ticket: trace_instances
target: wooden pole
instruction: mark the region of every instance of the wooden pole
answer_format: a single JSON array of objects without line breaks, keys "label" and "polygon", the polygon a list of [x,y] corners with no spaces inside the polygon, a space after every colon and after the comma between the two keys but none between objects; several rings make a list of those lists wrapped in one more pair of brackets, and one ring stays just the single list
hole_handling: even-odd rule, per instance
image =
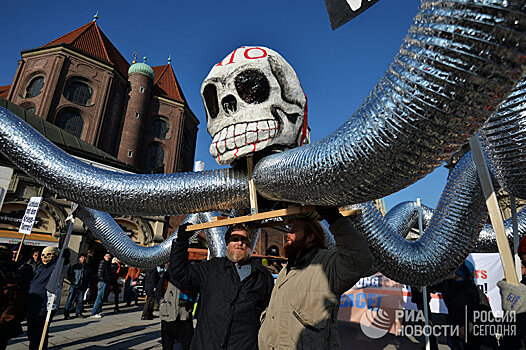
[{"label": "wooden pole", "polygon": [[[258,221],[262,220],[295,215],[309,213],[315,211],[314,206],[306,206],[302,207],[298,206],[295,206],[284,209],[280,209],[272,211],[259,213],[251,215],[230,218],[220,219],[213,221],[199,224],[189,225],[186,229],[187,232],[217,227],[232,225],[242,223]],[[344,216],[361,215],[361,209],[354,209],[352,210],[344,210],[339,212]],[[275,224],[268,225],[264,224],[260,227],[273,226],[280,226]]]},{"label": "wooden pole", "polygon": [[257,214],[258,212],[257,197],[257,193],[254,182],[252,177],[253,175],[254,168],[253,161],[253,157],[251,157],[253,156],[247,157],[247,170],[249,181],[250,204],[251,206],[251,214]]},{"label": "wooden pole", "polygon": [[4,188],[0,187],[0,211],[3,205],[3,202],[5,197],[6,191]]},{"label": "wooden pole", "polygon": [[16,256],[15,261],[18,262],[20,254],[23,244],[25,240],[26,234],[23,234],[23,236],[21,242],[20,242],[18,250]]},{"label": "wooden pole", "polygon": [[[427,295],[427,286],[423,286],[422,291],[423,298],[424,318],[425,327],[427,328],[429,324],[429,307]],[[421,199],[417,197],[416,201],[417,205],[418,217],[419,232],[419,236],[422,237],[423,233],[423,213],[421,205]],[[430,340],[429,335],[425,334],[425,349],[430,350]]]},{"label": "wooden pole", "polygon": [[[52,293],[50,303],[48,307],[48,311],[47,313],[45,322],[39,346],[39,350],[43,350],[45,342],[45,340],[49,326],[50,319],[51,315],[51,310],[53,305],[55,301],[56,295]],[[47,305],[47,301],[46,299],[46,303]]]},{"label": "wooden pole", "polygon": [[384,217],[386,214],[384,208],[382,199],[377,199],[374,201],[377,208]]},{"label": "wooden pole", "polygon": [[491,223],[493,227],[496,236],[497,244],[503,267],[505,278],[507,282],[517,286],[519,282],[515,270],[512,256],[508,240],[505,231],[502,214],[500,210],[487,165],[483,155],[481,144],[477,134],[470,139],[470,145],[473,155],[482,189],[485,197]]},{"label": "wooden pole", "polygon": [[516,204],[516,197],[510,194],[510,202],[512,219],[513,237],[514,238],[513,253],[515,265],[515,269],[519,280],[520,280],[522,275],[521,266],[521,261],[518,255],[519,238],[518,229],[517,207]]}]

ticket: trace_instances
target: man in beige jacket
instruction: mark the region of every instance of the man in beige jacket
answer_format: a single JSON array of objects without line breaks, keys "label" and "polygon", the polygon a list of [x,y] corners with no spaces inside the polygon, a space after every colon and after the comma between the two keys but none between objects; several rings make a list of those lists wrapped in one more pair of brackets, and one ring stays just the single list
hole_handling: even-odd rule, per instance
[{"label": "man in beige jacket", "polygon": [[258,337],[259,349],[339,349],[339,337],[337,325],[337,317],[341,294],[349,289],[372,267],[373,259],[364,235],[358,231],[348,218],[343,217],[336,208],[318,207],[317,211],[328,223],[336,241],[336,250],[328,250],[325,246],[324,233],[318,221],[310,219],[299,219],[294,222],[287,236],[287,242],[283,249],[289,260],[288,264],[278,275],[268,308],[261,316],[262,323]]}]

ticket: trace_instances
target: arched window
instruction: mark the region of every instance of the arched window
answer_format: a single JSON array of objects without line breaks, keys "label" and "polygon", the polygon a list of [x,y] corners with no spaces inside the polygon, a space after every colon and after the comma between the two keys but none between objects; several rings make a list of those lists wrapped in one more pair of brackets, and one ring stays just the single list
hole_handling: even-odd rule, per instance
[{"label": "arched window", "polygon": [[25,109],[27,110],[26,111],[34,113],[36,112],[36,108],[34,107],[29,107]]},{"label": "arched window", "polygon": [[44,84],[44,77],[42,76],[38,76],[31,80],[26,89],[26,98],[31,98],[36,96],[40,94],[43,88]]},{"label": "arched window", "polygon": [[70,80],[67,85],[64,92],[64,97],[68,100],[78,105],[85,106],[91,104],[92,90],[90,86],[83,82],[79,80]]},{"label": "arched window", "polygon": [[157,118],[152,122],[151,129],[152,136],[155,138],[162,139],[167,139],[169,135],[170,124],[165,120],[160,118]]},{"label": "arched window", "polygon": [[57,126],[70,133],[80,138],[82,133],[83,127],[84,122],[78,111],[72,110],[67,110],[60,113],[57,119]]},{"label": "arched window", "polygon": [[158,144],[152,144],[148,146],[146,153],[145,172],[150,173],[164,173],[164,151],[162,147]]}]

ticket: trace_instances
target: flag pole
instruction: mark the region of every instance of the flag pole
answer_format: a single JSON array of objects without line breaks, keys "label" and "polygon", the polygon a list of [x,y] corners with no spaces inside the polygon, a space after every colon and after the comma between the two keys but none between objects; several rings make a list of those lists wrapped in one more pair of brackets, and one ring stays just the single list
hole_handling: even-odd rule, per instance
[{"label": "flag pole", "polygon": [[[424,322],[426,329],[429,324],[429,303],[427,291],[427,286],[423,286],[422,288],[424,315]],[[423,212],[421,204],[421,199],[417,198],[416,200],[418,216],[419,236],[422,237],[423,233]],[[425,349],[430,350],[430,338],[428,334],[425,334]]]},{"label": "flag pole", "polygon": [[71,210],[69,216],[65,219],[69,222],[67,234],[60,252],[57,261],[55,268],[46,286],[46,290],[51,292],[51,298],[49,303],[47,303],[47,313],[45,322],[39,346],[39,350],[43,350],[46,337],[49,326],[52,311],[53,307],[56,297],[58,288],[60,288],[61,276],[64,261],[63,256],[64,250],[68,247],[71,234],[73,229],[74,223],[74,214],[78,206],[76,203],[72,203]]}]

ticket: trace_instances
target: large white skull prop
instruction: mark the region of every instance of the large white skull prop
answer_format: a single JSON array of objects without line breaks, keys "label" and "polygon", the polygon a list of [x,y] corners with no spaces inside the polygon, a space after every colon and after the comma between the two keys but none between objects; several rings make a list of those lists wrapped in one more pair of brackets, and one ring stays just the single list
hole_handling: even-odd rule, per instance
[{"label": "large white skull prop", "polygon": [[201,93],[207,114],[207,129],[213,140],[209,151],[219,164],[229,164],[238,158],[264,150],[274,152],[295,147],[308,142],[307,109],[306,98],[296,74],[290,65],[275,51],[262,47],[242,47],[235,50],[213,68],[201,86]]}]

